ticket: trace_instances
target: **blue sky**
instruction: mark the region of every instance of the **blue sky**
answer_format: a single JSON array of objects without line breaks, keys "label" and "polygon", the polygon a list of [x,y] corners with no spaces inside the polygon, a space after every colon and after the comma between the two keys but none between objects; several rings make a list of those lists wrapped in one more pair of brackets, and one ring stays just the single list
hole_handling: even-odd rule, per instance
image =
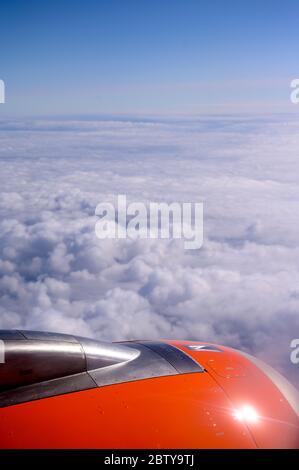
[{"label": "blue sky", "polygon": [[111,113],[130,114],[221,112],[257,110],[261,112],[295,110],[289,102],[289,82],[299,75],[298,53],[299,31],[298,26],[299,2],[291,0],[282,1],[270,0],[256,1],[216,0],[212,2],[197,0],[147,0],[97,0],[54,1],[48,2],[3,0],[1,4],[0,53],[0,76],[6,83],[6,104],[0,108],[0,115],[61,114],[107,114]]}]

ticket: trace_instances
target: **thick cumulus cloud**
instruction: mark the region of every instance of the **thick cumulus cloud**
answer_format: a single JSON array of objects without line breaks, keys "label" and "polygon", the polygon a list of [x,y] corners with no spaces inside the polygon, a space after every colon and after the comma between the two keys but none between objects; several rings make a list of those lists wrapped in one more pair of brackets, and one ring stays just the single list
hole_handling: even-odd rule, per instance
[{"label": "thick cumulus cloud", "polygon": [[[0,328],[23,328],[67,332],[109,340],[169,337],[219,342],[251,352],[281,370],[298,385],[299,367],[290,363],[290,341],[299,336],[299,196],[298,175],[299,121],[293,118],[280,118],[223,116],[197,119],[65,121],[1,121],[0,126],[1,193],[0,202],[1,223],[0,228]],[[155,202],[204,202],[204,245],[200,250],[186,251],[182,242],[177,240],[98,240],[94,234],[96,204],[114,200],[117,194],[127,194],[128,201]]]}]

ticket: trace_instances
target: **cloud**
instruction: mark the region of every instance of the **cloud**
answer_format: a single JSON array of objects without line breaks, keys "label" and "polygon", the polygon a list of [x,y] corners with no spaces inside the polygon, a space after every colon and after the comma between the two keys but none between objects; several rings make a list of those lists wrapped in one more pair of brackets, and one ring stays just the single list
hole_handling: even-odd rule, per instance
[{"label": "cloud", "polygon": [[[108,340],[163,337],[214,341],[249,351],[279,369],[298,385],[298,368],[290,363],[290,341],[299,335],[299,251],[298,122],[295,118],[219,116],[221,117],[131,120],[0,122],[1,149],[0,246],[0,327],[51,330],[90,336]],[[100,202],[114,201],[117,194],[126,194],[129,201],[204,202],[205,242],[201,250],[186,251],[181,240],[98,240],[94,233],[96,205]]]}]

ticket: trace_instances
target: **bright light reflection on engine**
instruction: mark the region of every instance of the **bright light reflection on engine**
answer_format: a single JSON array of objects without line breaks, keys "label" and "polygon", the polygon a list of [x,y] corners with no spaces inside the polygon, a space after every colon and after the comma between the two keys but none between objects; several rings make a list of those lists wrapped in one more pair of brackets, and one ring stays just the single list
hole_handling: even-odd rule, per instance
[{"label": "bright light reflection on engine", "polygon": [[244,405],[244,406],[234,410],[233,415],[235,419],[239,421],[243,421],[249,423],[255,423],[257,422],[259,418],[258,414],[254,408],[252,406],[248,405]]}]

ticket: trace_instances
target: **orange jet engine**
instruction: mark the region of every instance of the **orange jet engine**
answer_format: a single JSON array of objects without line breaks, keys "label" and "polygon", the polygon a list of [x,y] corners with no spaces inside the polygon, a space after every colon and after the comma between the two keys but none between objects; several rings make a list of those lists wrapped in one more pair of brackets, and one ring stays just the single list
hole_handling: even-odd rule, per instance
[{"label": "orange jet engine", "polygon": [[299,448],[299,395],[296,389],[282,376],[259,360],[245,353],[226,347],[200,342],[174,341],[139,341],[115,343],[107,343],[69,335],[28,331],[0,330],[1,359],[0,372],[0,448],[103,448],[108,449],[135,448],[193,448]]}]

